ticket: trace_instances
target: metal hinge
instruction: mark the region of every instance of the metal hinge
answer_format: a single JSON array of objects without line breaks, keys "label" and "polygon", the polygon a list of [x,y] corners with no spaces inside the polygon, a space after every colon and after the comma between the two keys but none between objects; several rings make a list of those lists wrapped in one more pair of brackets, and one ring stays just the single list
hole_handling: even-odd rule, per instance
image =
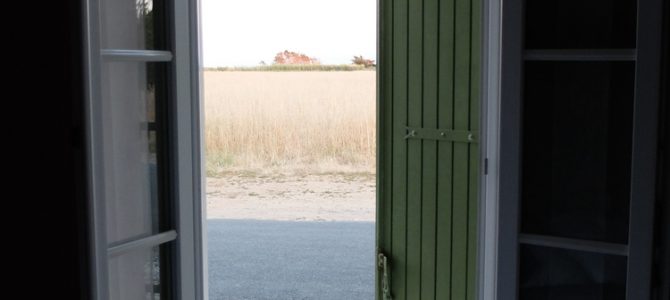
[{"label": "metal hinge", "polygon": [[390,285],[390,275],[389,277],[390,268],[389,261],[386,255],[380,251],[378,251],[377,258],[377,266],[381,271],[382,276],[381,280],[381,284],[382,300],[392,300]]},{"label": "metal hinge", "polygon": [[478,143],[478,131],[459,130],[445,129],[423,128],[413,128],[407,127],[406,132],[405,139],[425,139],[441,141],[459,142],[468,143]]}]

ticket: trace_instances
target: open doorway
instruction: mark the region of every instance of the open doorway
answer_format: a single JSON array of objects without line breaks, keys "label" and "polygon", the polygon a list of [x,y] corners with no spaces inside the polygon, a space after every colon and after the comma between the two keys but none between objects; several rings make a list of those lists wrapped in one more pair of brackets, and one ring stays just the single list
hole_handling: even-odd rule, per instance
[{"label": "open doorway", "polygon": [[263,0],[235,1],[202,0],[202,29],[204,124],[206,174],[207,238],[209,299],[373,299],[375,294],[376,139],[376,60],[377,4],[375,0],[318,1],[296,0],[279,1]]}]

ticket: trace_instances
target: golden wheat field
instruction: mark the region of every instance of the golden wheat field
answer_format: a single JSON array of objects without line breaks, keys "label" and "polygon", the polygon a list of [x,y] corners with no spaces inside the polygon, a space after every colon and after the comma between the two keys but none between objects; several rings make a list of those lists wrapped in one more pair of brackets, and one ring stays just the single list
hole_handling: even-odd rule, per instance
[{"label": "golden wheat field", "polygon": [[208,175],[235,170],[297,170],[315,173],[328,172],[374,172],[376,139],[375,134],[375,71],[327,72],[236,72],[204,71],[205,142]]}]

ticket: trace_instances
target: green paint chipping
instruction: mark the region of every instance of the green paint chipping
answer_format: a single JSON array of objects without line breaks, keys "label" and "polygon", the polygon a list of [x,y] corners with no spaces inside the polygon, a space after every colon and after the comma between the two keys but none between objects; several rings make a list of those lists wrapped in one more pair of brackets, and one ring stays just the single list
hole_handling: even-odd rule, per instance
[{"label": "green paint chipping", "polygon": [[[429,134],[448,129],[460,133],[479,132],[480,72],[481,0],[382,0],[381,8],[380,104],[380,138],[379,143],[380,167],[378,240],[380,249],[390,256],[391,272],[391,288],[393,299],[476,299],[476,276],[479,149],[478,134],[474,134],[475,141],[451,138],[435,138]],[[419,128],[426,136],[408,137],[408,128]]]}]

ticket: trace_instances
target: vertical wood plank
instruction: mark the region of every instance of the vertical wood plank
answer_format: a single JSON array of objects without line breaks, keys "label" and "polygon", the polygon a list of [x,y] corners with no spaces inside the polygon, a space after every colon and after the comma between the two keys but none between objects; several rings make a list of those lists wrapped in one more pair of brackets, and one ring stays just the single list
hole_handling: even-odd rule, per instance
[{"label": "vertical wood plank", "polygon": [[384,10],[386,37],[381,43],[389,48],[382,52],[390,58],[390,64],[381,78],[386,85],[383,102],[391,102],[383,113],[386,138],[379,143],[387,148],[383,153],[385,183],[383,194],[385,221],[383,244],[389,245],[392,263],[391,286],[394,299],[475,299],[474,287],[476,262],[478,145],[465,143],[414,139],[405,140],[406,127],[443,128],[477,131],[479,119],[479,22],[480,0],[387,0],[389,9]]},{"label": "vertical wood plank", "polygon": [[392,103],[393,109],[393,160],[392,164],[393,172],[393,196],[392,200],[393,212],[391,228],[392,234],[391,257],[391,291],[394,298],[400,300],[405,299],[406,287],[405,288],[406,268],[406,224],[407,166],[407,143],[404,138],[407,124],[407,66],[408,26],[407,12],[409,0],[393,0],[393,81],[392,85],[393,91]]},{"label": "vertical wood plank", "polygon": [[[453,215],[452,224],[453,228],[452,245],[452,299],[467,299],[467,265],[468,231],[468,173],[469,159],[468,144],[462,143],[454,143],[453,188]],[[454,129],[461,130],[467,130],[469,126],[469,100],[470,92],[469,88],[470,74],[470,0],[456,0],[455,21],[455,48],[454,125]]]},{"label": "vertical wood plank", "polygon": [[[421,237],[422,242],[421,249],[421,299],[435,299],[435,265],[436,226],[437,156],[437,141],[431,140],[424,140],[422,160],[422,172],[423,184],[422,188]],[[438,10],[437,0],[424,0],[423,15],[423,123],[423,128],[437,128],[437,58],[438,52],[437,48],[438,32],[437,24]]]},{"label": "vertical wood plank", "polygon": [[[393,71],[394,67],[393,58],[393,0],[380,0],[380,10],[378,23],[380,36],[378,41],[380,57],[378,59],[378,80],[377,84],[380,92],[377,96],[378,117],[377,154],[382,156],[377,158],[377,182],[382,185],[377,187],[377,207],[376,212],[378,221],[376,225],[377,247],[387,255],[391,254],[392,244],[393,199],[393,126]],[[375,279],[376,284],[375,293],[375,299],[381,299],[383,294],[382,289],[383,270],[375,266]]]},{"label": "vertical wood plank", "polygon": [[380,246],[386,251],[391,249],[392,232],[393,200],[393,163],[393,102],[386,99],[393,99],[393,71],[394,67],[393,60],[393,0],[383,0],[382,24],[383,28],[381,44],[383,53],[379,63],[384,64],[383,69],[382,77],[379,77],[382,82],[377,83],[383,88],[382,95],[378,95],[379,99],[379,108],[383,110],[378,122],[380,122],[379,148],[378,152],[383,155],[381,163],[382,167],[379,171],[383,184],[378,202],[382,210],[378,212],[383,220],[383,224],[377,224],[378,233],[383,235]]},{"label": "vertical wood plank", "polygon": [[[408,144],[408,176],[407,187],[408,191],[407,206],[407,272],[406,276],[407,288],[407,299],[421,299],[421,249],[422,245],[421,234],[422,176],[422,153],[423,141],[419,139],[409,139]],[[408,124],[412,127],[422,127],[423,102],[422,95],[423,63],[423,0],[410,0],[409,5],[408,18],[409,22],[408,69]]]},{"label": "vertical wood plank", "polygon": [[[476,296],[477,247],[478,235],[478,196],[479,186],[478,182],[479,170],[479,144],[471,144],[469,151],[469,170],[468,225],[467,278],[467,299],[474,300]],[[471,131],[479,131],[480,98],[481,98],[480,90],[481,66],[480,62],[481,56],[480,51],[481,9],[481,1],[475,0],[471,0],[471,29],[470,39],[471,43],[470,58],[470,92],[469,127]]]},{"label": "vertical wood plank", "polygon": [[[438,143],[438,150],[437,196],[436,261],[436,299],[451,299],[452,229],[452,205],[453,147],[451,143]],[[454,82],[454,24],[455,0],[441,0],[438,4],[439,19],[438,62],[438,81],[439,87],[438,96],[438,128],[453,128]]]}]

